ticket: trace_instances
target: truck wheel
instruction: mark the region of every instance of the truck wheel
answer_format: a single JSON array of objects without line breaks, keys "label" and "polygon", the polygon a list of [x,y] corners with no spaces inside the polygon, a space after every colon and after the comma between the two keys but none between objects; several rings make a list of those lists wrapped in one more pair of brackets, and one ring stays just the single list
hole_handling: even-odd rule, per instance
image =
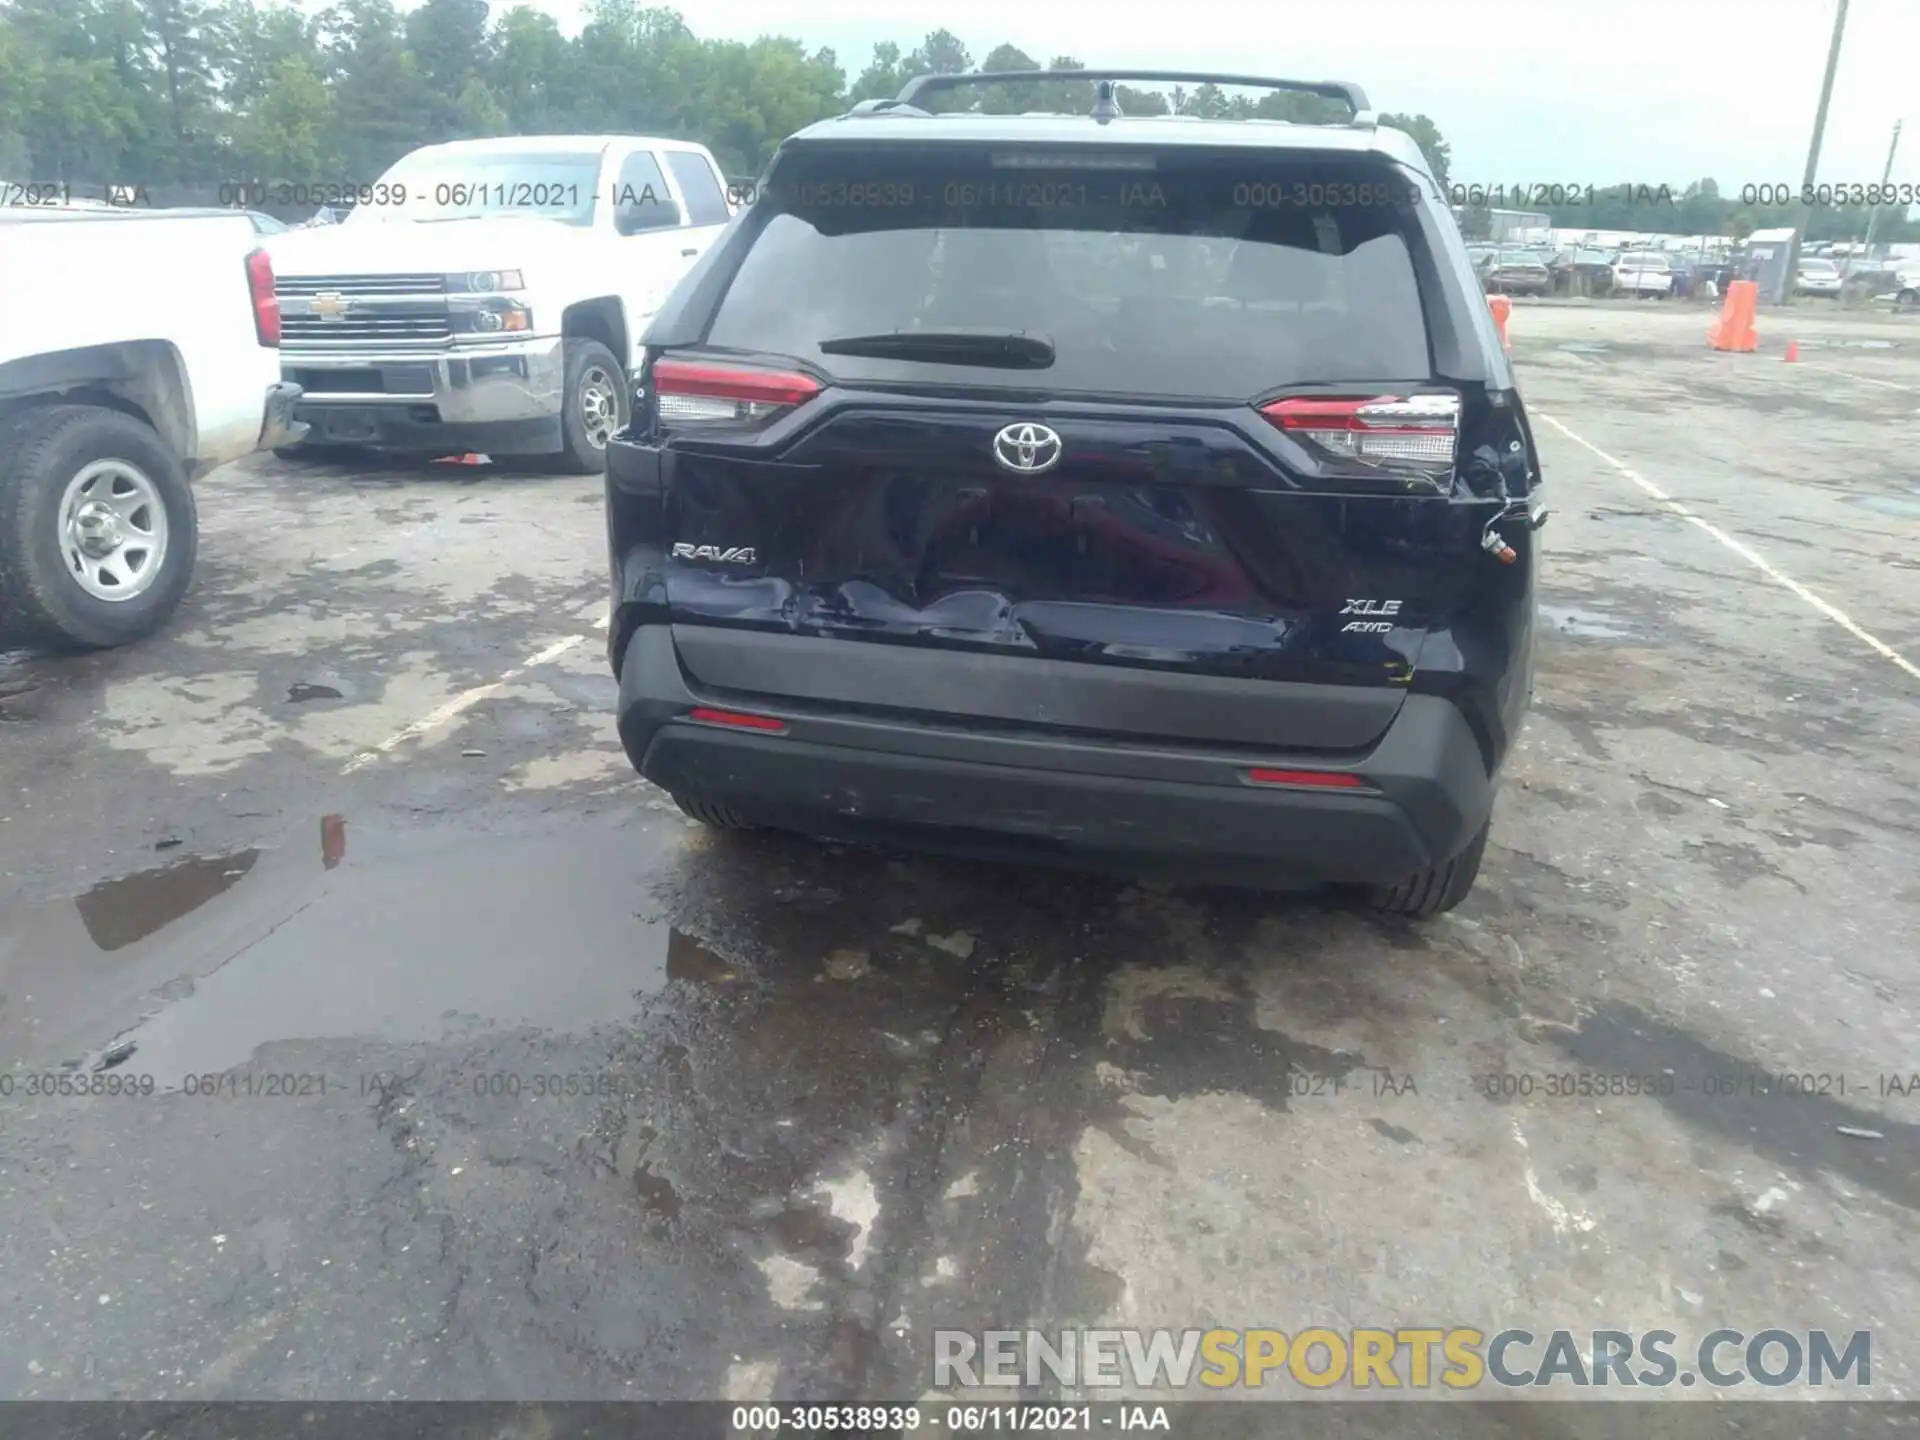
[{"label": "truck wheel", "polygon": [[32,639],[79,648],[108,648],[142,638],[160,627],[176,610],[191,583],[197,548],[197,507],[182,465],[150,426],[117,410],[85,405],[57,405],[28,410],[0,427],[0,625],[11,625]]},{"label": "truck wheel", "polygon": [[1476,879],[1490,831],[1490,817],[1460,854],[1444,864],[1415,873],[1390,886],[1372,886],[1367,895],[1368,904],[1375,910],[1415,919],[1424,919],[1452,909],[1465,899]]},{"label": "truck wheel", "polygon": [[628,422],[629,394],[624,371],[612,352],[603,344],[582,336],[564,339],[564,394],[562,416],[565,448],[560,458],[563,468],[575,474],[598,474],[604,469],[606,441]]}]

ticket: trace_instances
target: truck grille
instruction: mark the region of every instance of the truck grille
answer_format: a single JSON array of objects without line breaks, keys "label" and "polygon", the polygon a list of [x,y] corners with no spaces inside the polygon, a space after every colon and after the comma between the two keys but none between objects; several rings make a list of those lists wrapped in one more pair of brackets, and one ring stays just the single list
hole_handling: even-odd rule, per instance
[{"label": "truck grille", "polygon": [[323,349],[364,348],[370,345],[405,348],[428,348],[447,344],[452,337],[451,319],[443,306],[431,304],[412,305],[387,305],[331,319],[306,315],[282,314],[282,346],[291,349]]},{"label": "truck grille", "polygon": [[276,294],[281,297],[308,296],[324,293],[335,293],[345,296],[395,296],[445,293],[446,276],[438,273],[403,273],[378,275],[331,275],[301,276],[281,275],[276,278]]}]

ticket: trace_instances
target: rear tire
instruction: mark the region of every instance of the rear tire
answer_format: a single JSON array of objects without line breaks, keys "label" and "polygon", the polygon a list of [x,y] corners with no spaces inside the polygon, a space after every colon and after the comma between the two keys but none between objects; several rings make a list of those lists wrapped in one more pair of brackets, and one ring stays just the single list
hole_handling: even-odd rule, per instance
[{"label": "rear tire", "polygon": [[1445,864],[1419,871],[1393,885],[1372,887],[1367,893],[1367,905],[1378,911],[1413,919],[1424,919],[1455,908],[1470,892],[1476,880],[1490,832],[1490,818],[1479,830],[1461,853]]},{"label": "rear tire", "polygon": [[731,806],[696,796],[673,795],[674,804],[688,817],[714,829],[729,831],[751,830],[757,828]]},{"label": "rear tire", "polygon": [[159,629],[177,609],[191,583],[197,552],[197,506],[183,466],[149,424],[119,411],[92,405],[53,405],[29,410],[0,425],[0,629],[26,639],[71,648],[109,648],[141,639]]}]

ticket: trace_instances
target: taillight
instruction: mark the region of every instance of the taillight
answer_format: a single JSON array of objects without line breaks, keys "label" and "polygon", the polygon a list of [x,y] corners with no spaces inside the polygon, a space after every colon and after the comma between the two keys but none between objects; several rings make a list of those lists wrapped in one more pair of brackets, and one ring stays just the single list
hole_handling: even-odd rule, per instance
[{"label": "taillight", "polygon": [[275,277],[270,257],[264,249],[255,249],[248,254],[245,262],[258,344],[267,347],[279,347],[282,335],[281,312],[275,289]]},{"label": "taillight", "polygon": [[762,370],[718,364],[663,359],[655,362],[651,373],[659,422],[667,429],[683,429],[758,425],[820,393],[820,384],[804,374]]},{"label": "taillight", "polygon": [[1460,396],[1451,392],[1395,396],[1349,397],[1287,396],[1260,407],[1262,414],[1291,436],[1333,458],[1359,461],[1400,472],[1441,475],[1453,467],[1459,430]]}]

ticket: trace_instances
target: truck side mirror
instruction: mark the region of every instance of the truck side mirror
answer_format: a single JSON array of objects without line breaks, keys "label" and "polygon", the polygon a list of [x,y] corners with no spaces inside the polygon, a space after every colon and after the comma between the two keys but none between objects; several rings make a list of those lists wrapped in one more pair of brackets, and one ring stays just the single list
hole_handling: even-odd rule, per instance
[{"label": "truck side mirror", "polygon": [[615,210],[615,229],[618,234],[625,236],[662,229],[679,227],[684,219],[680,206],[670,198],[650,196],[642,201],[623,201]]}]

